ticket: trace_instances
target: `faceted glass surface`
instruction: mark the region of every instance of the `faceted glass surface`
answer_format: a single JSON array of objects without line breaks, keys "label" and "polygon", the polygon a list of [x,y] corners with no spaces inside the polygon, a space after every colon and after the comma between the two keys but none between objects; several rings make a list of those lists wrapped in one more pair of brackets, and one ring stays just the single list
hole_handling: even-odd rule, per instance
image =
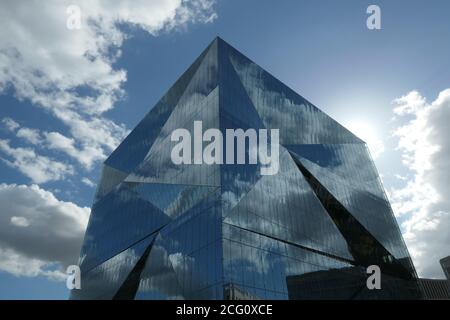
[{"label": "faceted glass surface", "polygon": [[[216,38],[153,108],[105,162],[80,256],[82,290],[73,290],[72,299],[350,299],[415,298],[418,293],[413,281],[417,276],[375,167],[365,143],[319,109],[219,38]],[[280,129],[279,172],[274,175],[261,175],[260,164],[173,164],[170,153],[174,144],[170,137],[174,129],[185,128],[193,135],[194,121],[202,121],[203,129],[216,128],[224,133],[226,129]],[[383,275],[382,290],[365,290],[366,267],[370,265],[379,265]],[[248,145],[245,150],[248,159]]]}]

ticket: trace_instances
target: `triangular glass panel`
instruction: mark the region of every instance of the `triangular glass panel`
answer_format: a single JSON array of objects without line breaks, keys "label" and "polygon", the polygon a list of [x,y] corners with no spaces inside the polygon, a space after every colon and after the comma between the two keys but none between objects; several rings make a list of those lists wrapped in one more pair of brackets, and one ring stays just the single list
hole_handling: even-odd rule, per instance
[{"label": "triangular glass panel", "polygon": [[352,187],[357,185],[359,189],[364,190],[371,193],[375,196],[388,201],[383,190],[378,174],[374,165],[370,158],[366,144],[310,144],[308,145],[289,145],[285,146],[290,152],[306,159],[327,170],[329,175]]},{"label": "triangular glass panel", "polygon": [[380,198],[356,185],[351,186],[348,182],[336,175],[331,175],[329,171],[306,159],[295,154],[292,154],[343,206],[393,255],[397,259],[402,259],[409,256],[403,242],[395,219],[389,204],[385,199]]},{"label": "triangular glass panel", "polygon": [[140,283],[135,298],[136,300],[149,299],[184,299],[182,287],[179,283],[172,264],[173,257],[168,250],[166,242],[162,236],[158,235],[145,264],[145,266],[140,275]]},{"label": "triangular glass panel", "polygon": [[353,259],[347,248],[346,242],[316,197],[306,181],[296,167],[294,162],[287,151],[282,147],[280,157],[280,172],[276,175],[262,177],[236,206],[225,217],[224,222],[244,228],[265,234],[309,248],[318,250],[339,256],[346,259]]},{"label": "triangular glass panel", "polygon": [[[124,181],[129,182],[161,183],[176,184],[187,184],[201,186],[219,186],[220,182],[220,165],[203,163],[197,164],[193,163],[193,157],[191,157],[191,164],[174,164],[171,156],[172,148],[178,143],[171,141],[171,134],[162,134],[155,143],[144,161]],[[219,88],[215,88],[207,97],[205,97],[197,104],[192,105],[191,113],[187,118],[187,114],[179,113],[178,109],[174,110],[173,114],[166,124],[164,132],[172,132],[169,128],[176,129],[181,128],[189,131],[191,139],[191,150],[194,150],[194,131],[195,121],[201,121],[202,130],[203,132],[210,128],[218,128],[219,98]]]},{"label": "triangular glass panel", "polygon": [[190,84],[196,74],[199,67],[203,62],[206,56],[211,56],[210,50],[215,51],[215,46],[211,43],[196,60],[183,74],[160,100],[147,114],[143,119],[108,158],[104,163],[108,165],[124,172],[130,173],[144,158],[147,154],[173,110],[179,104],[181,97],[186,97],[185,93],[186,89]]},{"label": "triangular glass panel", "polygon": [[243,85],[246,90],[266,128],[276,128],[280,130],[281,144],[350,143],[364,143],[337,122],[274,77],[230,46],[230,59]]},{"label": "triangular glass panel", "polygon": [[369,232],[339,201],[323,184],[309,171],[303,165],[301,161],[296,160],[296,164],[326,211],[330,216],[347,242],[350,251],[355,259],[356,265],[361,265],[365,267],[376,265],[384,272],[404,279],[411,279],[412,274],[409,266],[403,266],[400,260],[398,260],[384,247],[382,243]]},{"label": "triangular glass panel", "polygon": [[121,251],[155,231],[170,222],[171,219],[165,213],[148,201],[141,198],[139,194],[131,189],[126,185],[121,184],[117,189],[109,193],[100,200],[93,206],[83,245],[81,250],[80,267],[83,271],[89,269],[112,257],[115,252]]},{"label": "triangular glass panel", "polygon": [[116,187],[126,178],[128,174],[104,164],[102,169],[101,178],[100,182],[97,188],[94,203],[96,202]]},{"label": "triangular glass panel", "polygon": [[145,252],[145,250],[149,247],[156,235],[152,235],[147,237],[135,244],[131,247],[121,252],[99,265],[89,270],[84,271],[81,275],[82,279],[82,285],[80,290],[71,290],[71,299],[77,300],[81,298],[86,299],[113,299],[115,295],[122,285],[124,281],[128,278],[130,273],[136,266],[136,264]]},{"label": "triangular glass panel", "polygon": [[160,209],[169,217],[174,220],[176,218],[181,214],[187,211],[210,194],[217,190],[217,187],[203,187],[187,185],[164,184],[140,183],[133,188],[142,198],[147,200]]}]

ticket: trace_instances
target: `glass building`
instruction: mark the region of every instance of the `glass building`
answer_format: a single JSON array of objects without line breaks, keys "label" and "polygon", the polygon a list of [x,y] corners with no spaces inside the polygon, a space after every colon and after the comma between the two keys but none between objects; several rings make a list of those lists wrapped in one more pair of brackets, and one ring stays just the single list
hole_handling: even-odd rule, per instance
[{"label": "glass building", "polygon": [[447,280],[450,280],[450,256],[448,256],[440,260],[440,263],[445,275]]},{"label": "glass building", "polygon": [[[365,143],[319,109],[221,39],[216,38],[167,92],[105,162],[93,205],[80,256],[81,290],[72,290],[71,299],[306,299],[317,298],[334,299],[416,298],[418,294],[413,280],[418,278],[375,167]],[[194,121],[202,121],[204,129],[279,129],[279,172],[274,175],[260,175],[260,164],[173,164],[170,157],[172,148],[171,133],[179,127],[192,131]],[[378,264],[382,273],[382,290],[366,289],[366,267]]]}]

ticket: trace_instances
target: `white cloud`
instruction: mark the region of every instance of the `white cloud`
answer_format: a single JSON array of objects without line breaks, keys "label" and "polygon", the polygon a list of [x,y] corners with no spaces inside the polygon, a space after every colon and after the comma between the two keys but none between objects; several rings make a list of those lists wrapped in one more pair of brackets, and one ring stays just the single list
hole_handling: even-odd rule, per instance
[{"label": "white cloud", "polygon": [[426,99],[420,95],[420,93],[416,91],[412,91],[406,95],[396,99],[393,102],[397,105],[394,109],[394,114],[400,116],[409,114],[413,114],[423,109],[426,104]]},{"label": "white cloud", "polygon": [[29,225],[29,221],[24,217],[22,217],[12,216],[10,220],[12,225],[13,225],[21,227],[28,227]]},{"label": "white cloud", "polygon": [[45,132],[44,135],[46,140],[46,144],[47,148],[61,151],[73,158],[80,163],[83,167],[87,169],[91,169],[94,163],[99,160],[103,160],[106,156],[102,148],[97,145],[93,144],[87,144],[82,147],[77,148],[75,139],[67,137],[57,132]]},{"label": "white cloud", "polygon": [[84,177],[83,179],[82,177],[82,182],[86,185],[90,187],[94,187],[95,185],[95,183],[93,181],[86,177]]},{"label": "white cloud", "polygon": [[[25,99],[46,110],[66,125],[74,142],[67,141],[63,151],[73,154],[75,142],[84,153],[83,163],[87,168],[113,150],[128,132],[124,125],[116,123],[104,117],[103,113],[113,107],[114,103],[124,95],[122,86],[126,79],[126,70],[114,68],[113,63],[121,53],[120,48],[127,36],[120,26],[126,24],[140,28],[153,35],[185,25],[189,22],[202,23],[212,21],[216,16],[213,10],[212,1],[202,0],[185,1],[181,0],[116,0],[113,5],[110,1],[100,0],[35,1],[9,1],[1,4],[0,17],[0,93],[10,86],[18,99]],[[78,5],[81,10],[81,30],[71,30],[66,27],[68,16],[66,10],[69,5]],[[37,141],[37,136],[28,131],[22,131],[21,135],[32,143]],[[13,130],[17,129],[13,122],[6,120],[9,127]]]},{"label": "white cloud", "polygon": [[39,144],[41,141],[40,133],[39,130],[27,128],[21,128],[16,132],[17,137],[25,139],[27,141],[32,144]]},{"label": "white cloud", "polygon": [[10,273],[16,276],[23,276],[30,277],[43,276],[48,278],[52,280],[57,280],[61,281],[66,278],[63,272],[58,269],[48,270],[48,268],[52,268],[55,264],[33,258],[30,258],[20,254],[13,250],[0,247],[0,270]]},{"label": "white cloud", "polygon": [[20,126],[17,122],[10,118],[4,118],[3,117],[2,122],[6,128],[10,131],[14,132],[16,129],[20,127]]},{"label": "white cloud", "polygon": [[3,159],[3,161],[13,168],[15,168],[36,183],[44,183],[50,181],[63,179],[66,175],[72,175],[74,171],[72,166],[49,158],[38,154],[31,148],[20,148],[22,147],[15,148],[11,147],[8,140],[0,139],[0,150],[11,158],[13,160]]},{"label": "white cloud", "polygon": [[[55,150],[60,151],[71,157],[82,165],[87,170],[91,169],[95,162],[105,159],[106,155],[101,147],[93,143],[87,143],[81,146],[78,145],[75,139],[67,137],[57,132],[41,132],[41,130],[23,127],[16,131],[16,129],[21,126],[12,119],[6,118],[3,120],[4,124],[10,131],[15,132],[17,137],[22,139],[34,145],[41,146],[51,150]],[[110,141],[110,144],[119,143],[114,141]]]},{"label": "white cloud", "polygon": [[406,181],[409,179],[405,176],[403,176],[399,174],[395,174],[394,176],[395,178],[400,180],[402,181]]},{"label": "white cloud", "polygon": [[90,211],[88,207],[80,207],[71,202],[60,201],[50,192],[43,189],[36,185],[30,185],[0,184],[0,269],[18,276],[36,276],[40,275],[55,279],[62,279],[64,276],[60,269],[61,266],[66,266],[70,264],[76,264],[81,246]]},{"label": "white cloud", "polygon": [[[212,7],[213,1],[201,0],[119,0],[115,1],[97,0],[39,1],[2,1],[0,11],[0,95],[10,89],[19,100],[27,100],[52,115],[67,127],[69,134],[39,131],[21,126],[9,117],[2,120],[4,126],[19,137],[42,147],[63,152],[76,159],[86,168],[90,169],[95,162],[105,158],[108,153],[115,148],[128,132],[125,126],[108,119],[104,115],[124,93],[122,87],[126,79],[126,71],[115,67],[114,63],[121,53],[121,47],[127,35],[120,26],[125,24],[142,29],[153,35],[191,23],[208,23],[216,17]],[[41,275],[54,279],[62,279],[65,275],[54,266],[76,263],[88,219],[89,209],[79,207],[75,204],[58,200],[52,193],[35,186],[0,184],[0,269],[21,276],[36,276]],[[33,148],[13,148],[8,140],[0,139],[0,150],[9,158],[2,161],[17,169],[37,183],[60,179],[74,172],[72,166],[37,154]],[[82,28],[78,30],[66,29],[67,7],[73,3],[81,8]],[[86,178],[82,181],[87,184],[93,182]]]},{"label": "white cloud", "polygon": [[403,164],[409,169],[411,176],[405,183],[403,188],[390,190],[390,195],[396,215],[405,221],[402,225],[404,232],[404,237],[414,261],[420,275],[427,277],[444,277],[439,264],[439,259],[450,254],[450,191],[448,183],[450,179],[450,131],[447,123],[450,118],[450,88],[441,92],[436,100],[429,104],[419,92],[414,91],[394,101],[395,105],[394,111],[397,120],[406,122],[394,131],[394,136],[398,138],[398,148],[401,152]]},{"label": "white cloud", "polygon": [[[170,29],[190,21],[206,21],[213,14],[210,1],[152,0],[130,1],[118,0],[112,5],[110,1],[100,0],[48,1],[9,2],[3,5],[0,14],[1,27],[0,38],[0,66],[0,82],[4,88],[9,84],[14,86],[19,97],[28,99],[45,107],[61,109],[76,107],[89,114],[99,114],[111,108],[113,103],[122,93],[120,87],[126,76],[124,70],[114,70],[111,64],[126,36],[120,28],[120,23],[136,25],[154,35],[160,31]],[[68,16],[65,9],[74,4],[81,8],[82,27],[78,30],[71,30],[66,27]],[[94,92],[82,95],[75,90],[87,86]]]}]

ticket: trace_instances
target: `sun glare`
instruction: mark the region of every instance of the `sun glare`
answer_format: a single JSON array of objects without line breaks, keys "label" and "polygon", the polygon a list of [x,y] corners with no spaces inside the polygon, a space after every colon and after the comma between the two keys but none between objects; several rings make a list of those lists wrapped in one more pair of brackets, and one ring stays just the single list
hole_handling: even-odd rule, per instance
[{"label": "sun glare", "polygon": [[378,158],[384,150],[384,145],[382,139],[375,129],[373,125],[366,121],[358,120],[352,120],[345,124],[345,127],[348,129],[359,138],[366,142],[371,154],[374,159]]}]

